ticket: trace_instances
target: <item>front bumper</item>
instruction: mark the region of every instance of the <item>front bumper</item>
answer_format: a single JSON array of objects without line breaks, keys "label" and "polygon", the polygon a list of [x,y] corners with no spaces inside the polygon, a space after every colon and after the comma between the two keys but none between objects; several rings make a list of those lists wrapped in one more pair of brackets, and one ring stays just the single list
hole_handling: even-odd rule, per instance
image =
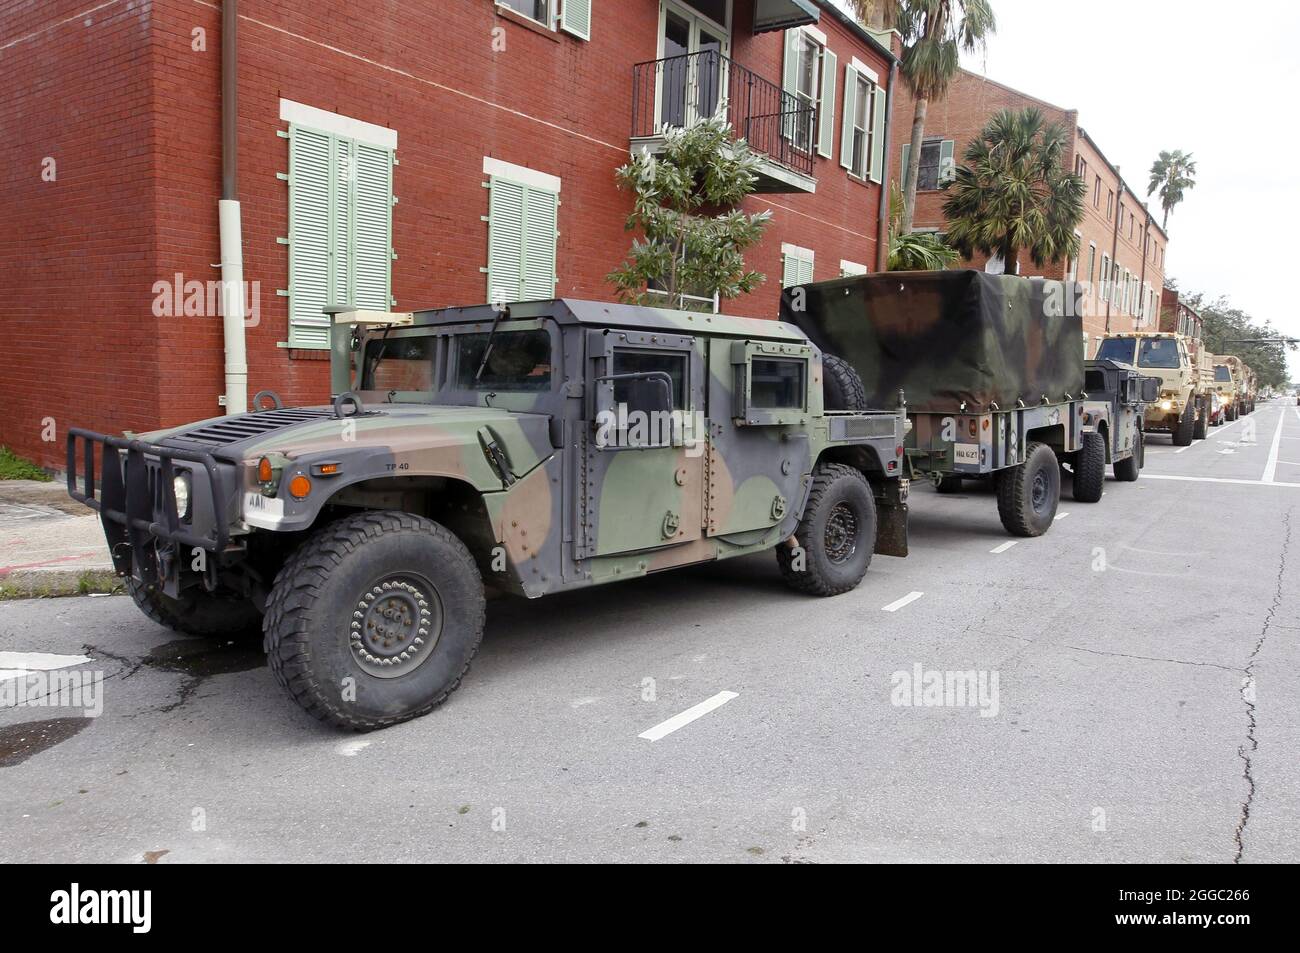
[{"label": "front bumper", "polygon": [[[67,436],[67,489],[71,497],[99,512],[116,573],[132,577],[145,584],[157,584],[160,579],[175,583],[182,547],[221,554],[229,544],[229,511],[237,477],[230,465],[218,462],[210,452],[161,446],[136,439],[112,436],[72,427]],[[190,474],[188,515],[183,520],[175,498],[174,479],[182,469]],[[102,473],[98,497],[96,493],[96,447],[100,448]],[[215,560],[205,562],[215,572]]]}]

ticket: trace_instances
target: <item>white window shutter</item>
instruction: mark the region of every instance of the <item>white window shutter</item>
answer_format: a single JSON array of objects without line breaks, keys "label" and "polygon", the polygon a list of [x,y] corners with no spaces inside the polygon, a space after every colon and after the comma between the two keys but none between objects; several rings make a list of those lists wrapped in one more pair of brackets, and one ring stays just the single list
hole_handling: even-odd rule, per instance
[{"label": "white window shutter", "polygon": [[[782,89],[785,96],[794,97],[797,88],[798,56],[798,43],[800,32],[797,28],[784,31],[784,52]],[[782,133],[785,138],[790,139],[794,138],[796,118],[787,116]],[[784,101],[780,110],[784,113],[785,107]]]},{"label": "white window shutter", "polygon": [[787,288],[799,284],[799,263],[797,258],[789,254],[784,254],[782,260],[782,287]]},{"label": "white window shutter", "polygon": [[954,180],[956,176],[956,169],[954,157],[955,145],[955,140],[943,140],[940,145],[940,161],[938,177],[938,184],[941,186]]},{"label": "white window shutter", "polygon": [[814,262],[812,257],[799,260],[798,275],[798,284],[804,284],[811,283],[814,279],[813,271],[814,269]]},{"label": "white window shutter", "polygon": [[350,277],[353,248],[354,208],[352,194],[356,179],[354,142],[335,137],[333,141],[332,202],[332,218],[329,269],[330,277],[329,304],[352,304],[353,294]]},{"label": "white window shutter", "polygon": [[497,303],[521,300],[524,248],[524,214],[527,187],[512,181],[494,176],[490,180],[489,203],[488,293],[488,302]]},{"label": "white window shutter", "polygon": [[551,299],[555,297],[558,196],[551,192],[530,187],[526,192],[524,232],[525,263],[523,271],[521,292],[523,300]]},{"label": "white window shutter", "polygon": [[332,141],[330,136],[300,127],[290,126],[289,201],[289,343],[293,348],[327,348],[329,339],[328,320],[321,310],[329,301],[329,256],[331,232],[331,163]]},{"label": "white window shutter", "polygon": [[886,122],[885,107],[886,96],[885,91],[878,87],[874,87],[874,104],[872,120],[872,153],[870,157],[870,173],[869,177],[872,182],[881,183],[884,177],[885,157],[885,126]]},{"label": "white window shutter", "polygon": [[356,165],[354,235],[351,269],[353,289],[350,302],[360,308],[386,311],[391,308],[391,267],[392,255],[391,224],[392,202],[392,151],[356,142]]},{"label": "white window shutter", "polygon": [[834,120],[834,108],[837,72],[837,55],[829,49],[825,49],[822,54],[821,91],[818,113],[818,155],[829,159],[833,153],[835,125]]},{"label": "white window shutter", "polygon": [[854,129],[854,118],[856,113],[857,71],[851,66],[845,67],[843,106],[840,165],[847,169],[852,169]]},{"label": "white window shutter", "polygon": [[561,29],[583,40],[591,40],[591,12],[592,0],[563,0],[559,24]]}]

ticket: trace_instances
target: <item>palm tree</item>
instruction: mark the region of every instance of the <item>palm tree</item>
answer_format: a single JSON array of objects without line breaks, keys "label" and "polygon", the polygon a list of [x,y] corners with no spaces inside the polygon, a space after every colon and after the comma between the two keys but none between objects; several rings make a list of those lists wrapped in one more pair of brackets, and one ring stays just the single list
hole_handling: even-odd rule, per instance
[{"label": "palm tree", "polygon": [[1003,110],[996,114],[964,153],[965,164],[958,169],[943,210],[948,220],[947,242],[968,257],[975,251],[1003,257],[1006,273],[1015,275],[1021,248],[1027,250],[1037,266],[1077,256],[1080,242],[1075,230],[1082,218],[1085,187],[1082,178],[1065,170],[1064,161],[1069,145],[1069,133],[1061,123],[1046,124],[1040,110],[1031,107],[1020,111]]},{"label": "palm tree", "polygon": [[909,234],[912,228],[926,117],[930,100],[944,98],[958,70],[960,52],[980,50],[996,30],[996,20],[989,0],[850,0],[860,19],[898,29],[903,41],[901,72],[913,93],[915,104],[907,169],[902,170],[905,189],[901,234]]},{"label": "palm tree", "polygon": [[1195,186],[1196,164],[1191,154],[1178,151],[1161,151],[1150,171],[1148,197],[1158,190],[1163,210],[1162,230],[1166,230],[1168,217],[1171,210],[1183,200],[1185,191]]}]

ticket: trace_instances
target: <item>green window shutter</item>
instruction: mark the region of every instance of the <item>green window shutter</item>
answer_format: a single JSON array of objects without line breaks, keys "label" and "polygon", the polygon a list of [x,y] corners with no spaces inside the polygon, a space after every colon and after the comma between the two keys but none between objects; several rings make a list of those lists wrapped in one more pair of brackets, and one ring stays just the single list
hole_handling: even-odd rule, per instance
[{"label": "green window shutter", "polygon": [[527,201],[525,209],[524,238],[525,258],[522,281],[522,296],[524,300],[550,299],[555,297],[558,197],[555,193],[530,187],[526,192]]},{"label": "green window shutter", "polygon": [[583,40],[591,40],[591,0],[563,0],[563,4],[560,18],[560,28],[565,31]]},{"label": "green window shutter", "polygon": [[851,66],[846,65],[844,81],[845,85],[843,99],[843,106],[840,165],[851,171],[853,155],[853,124],[856,111],[857,71]]},{"label": "green window shutter", "polygon": [[787,254],[782,257],[782,287],[787,288],[799,284],[799,264],[798,259],[791,255]]},{"label": "green window shutter", "polygon": [[818,109],[818,155],[828,159],[833,155],[834,133],[834,114],[835,90],[837,74],[837,55],[829,49],[825,49],[822,54],[821,93]]},{"label": "green window shutter", "polygon": [[559,195],[547,190],[526,186],[508,179],[493,176],[490,181],[489,212],[488,299],[494,303],[554,298],[556,283],[556,248]]},{"label": "green window shutter", "polygon": [[904,144],[902,148],[902,164],[900,172],[900,180],[903,184],[903,188],[906,189],[909,177],[910,144]]},{"label": "green window shutter", "polygon": [[392,215],[392,151],[362,143],[355,143],[354,221],[351,271],[353,288],[350,302],[361,308],[385,311],[391,309]]},{"label": "green window shutter", "polygon": [[885,163],[885,126],[886,122],[885,107],[886,95],[884,90],[877,86],[874,90],[874,108],[872,120],[872,154],[870,158],[870,180],[876,183],[881,183],[884,177]]},{"label": "green window shutter", "polygon": [[798,283],[801,284],[811,283],[814,279],[813,271],[814,269],[814,263],[812,258],[798,260]]},{"label": "green window shutter", "polygon": [[[784,95],[794,98],[797,86],[797,47],[800,31],[796,29],[792,29],[784,31],[784,45],[783,78],[782,88]],[[787,116],[782,134],[786,139],[793,139],[795,118]],[[785,111],[783,102],[781,111]]]},{"label": "green window shutter", "polygon": [[938,180],[938,184],[942,185],[955,179],[955,163],[954,158],[955,140],[942,140],[940,148],[940,162]]},{"label": "green window shutter", "polygon": [[524,213],[527,189],[520,184],[493,176],[490,181],[489,206],[488,298],[493,304],[521,300],[524,250]]},{"label": "green window shutter", "polygon": [[333,190],[331,173],[333,141],[329,135],[290,125],[289,201],[289,345],[300,348],[327,348],[329,339],[328,320],[321,310],[330,300],[330,252]]},{"label": "green window shutter", "polygon": [[353,304],[353,290],[350,280],[353,251],[354,206],[353,193],[355,182],[355,150],[353,141],[334,137],[331,179],[333,183],[332,198],[332,218],[329,269],[330,277],[329,302],[335,304]]}]

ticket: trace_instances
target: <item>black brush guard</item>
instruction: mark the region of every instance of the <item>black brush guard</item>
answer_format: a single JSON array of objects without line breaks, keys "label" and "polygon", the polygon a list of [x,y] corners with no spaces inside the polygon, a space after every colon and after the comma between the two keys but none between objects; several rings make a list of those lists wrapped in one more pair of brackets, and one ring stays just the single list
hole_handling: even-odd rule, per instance
[{"label": "black brush guard", "polygon": [[[221,553],[230,541],[224,514],[221,473],[215,458],[208,452],[159,446],[141,440],[111,436],[73,427],[67,435],[67,488],[71,497],[100,513],[115,569],[119,575],[133,575],[148,585],[159,582],[158,554],[155,540]],[[204,468],[211,501],[212,531],[208,536],[191,531],[181,521],[174,492],[175,460]],[[95,495],[95,444],[102,446],[103,471],[99,497]],[[194,514],[199,481],[191,479],[189,510]],[[149,457],[157,458],[156,481],[151,486]],[[78,473],[78,440],[82,448],[82,470]]]}]

